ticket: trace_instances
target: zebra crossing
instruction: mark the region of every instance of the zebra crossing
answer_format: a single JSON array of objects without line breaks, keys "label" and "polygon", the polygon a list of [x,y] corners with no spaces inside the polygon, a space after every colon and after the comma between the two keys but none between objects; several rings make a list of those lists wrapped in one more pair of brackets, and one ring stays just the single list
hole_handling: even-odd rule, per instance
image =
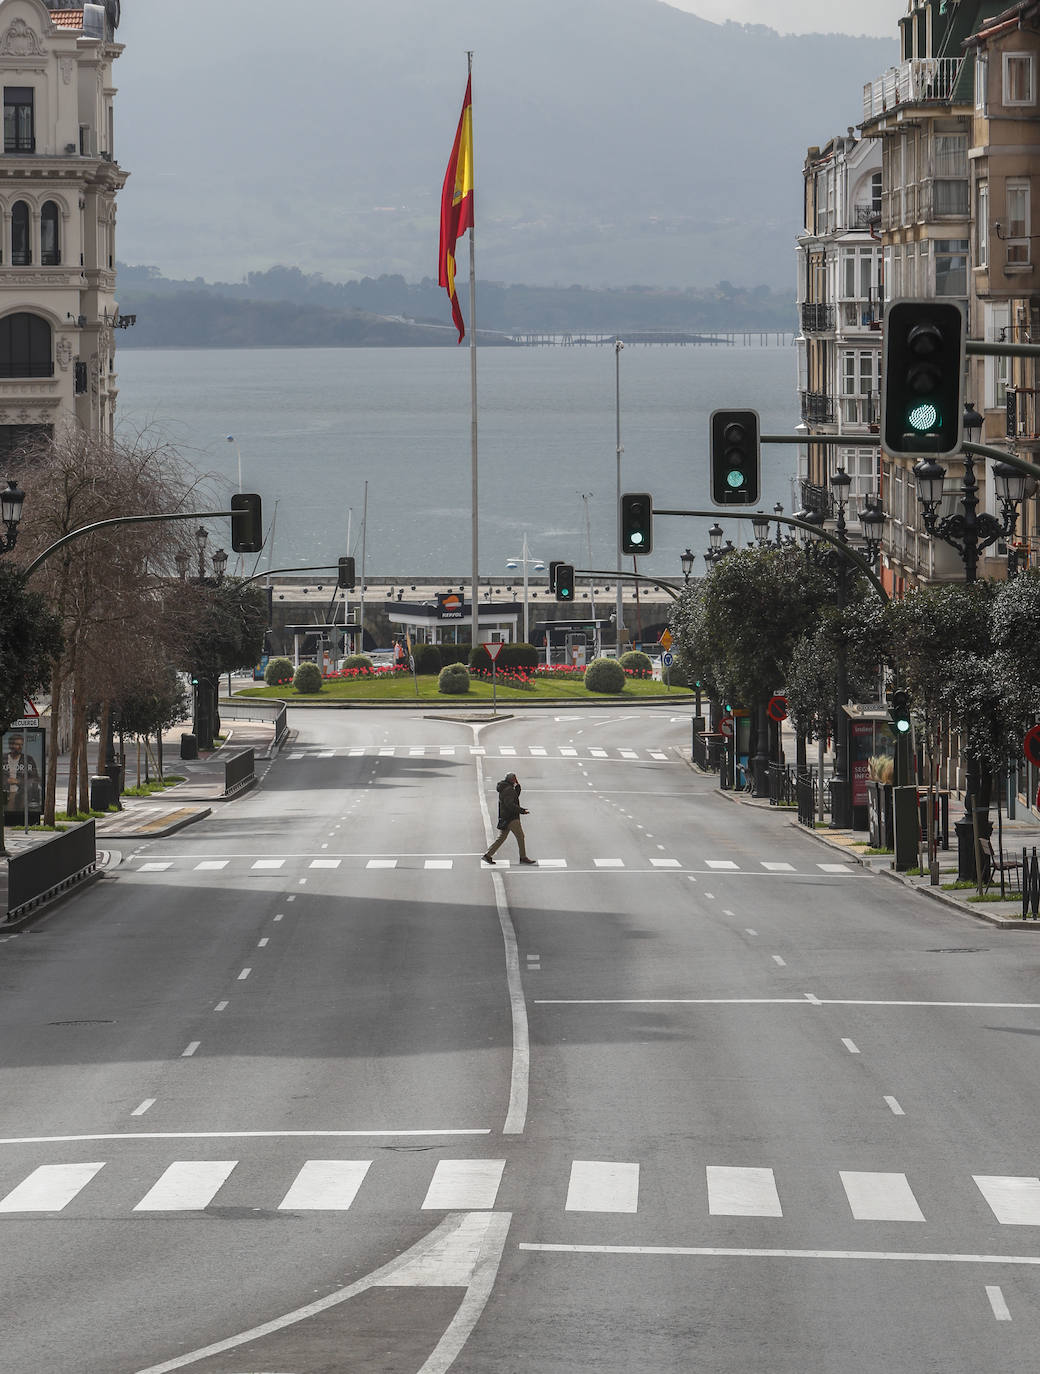
[{"label": "zebra crossing", "polygon": [[[127,871],[140,874],[166,873],[172,870],[197,872],[239,874],[244,871],[259,874],[298,870],[325,871],[398,870],[447,871],[479,861],[478,854],[429,856],[411,854],[374,856],[356,855],[337,857],[302,855],[279,857],[236,856],[194,860],[186,857],[164,858],[129,857],[123,865]],[[688,864],[677,858],[655,856],[633,864],[620,857],[593,856],[575,859],[548,857],[538,859],[538,870],[550,871],[604,872],[622,870],[645,873],[664,872],[696,872],[708,874],[810,874],[847,875],[856,872],[857,865],[843,862],[806,862],[801,869],[789,862],[765,861],[743,865],[730,860],[704,859]],[[495,868],[517,867],[515,861],[495,856]]]},{"label": "zebra crossing", "polygon": [[674,762],[676,755],[663,749],[636,749],[625,747],[607,748],[592,746],[577,747],[565,746],[550,748],[543,746],[529,746],[523,749],[513,746],[500,746],[496,751],[477,746],[401,745],[344,746],[330,749],[296,749],[283,755],[287,760],[363,758],[466,758],[476,756],[512,761],[525,758],[536,759],[586,759],[624,761]]},{"label": "zebra crossing", "polygon": [[[222,1205],[222,1194],[247,1165],[236,1159],[194,1159],[170,1161],[144,1190],[139,1166],[123,1161],[79,1161],[38,1165],[0,1195],[0,1219],[111,1214],[115,1189],[117,1215],[201,1213]],[[697,1224],[711,1217],[805,1221],[805,1210],[854,1222],[917,1223],[944,1221],[946,1215],[927,1216],[906,1172],[847,1170],[820,1171],[807,1195],[802,1178],[798,1206],[785,1207],[783,1180],[772,1168],[710,1164],[689,1169],[687,1193],[675,1210]],[[491,1210],[499,1204],[509,1162],[501,1158],[439,1159],[428,1176],[424,1170],[403,1182],[387,1160],[320,1158],[288,1166],[274,1184],[251,1179],[258,1190],[250,1205],[282,1212],[349,1212],[367,1188],[390,1188],[403,1206],[424,1211]],[[636,1215],[640,1212],[645,1171],[638,1161],[574,1159],[560,1168],[546,1193],[549,1205],[566,1214]],[[1040,1227],[1040,1177],[1000,1176],[977,1174],[947,1178],[940,1211],[1010,1227]],[[114,1174],[115,1182],[92,1199],[92,1190]],[[234,1195],[241,1206],[241,1186]]]}]

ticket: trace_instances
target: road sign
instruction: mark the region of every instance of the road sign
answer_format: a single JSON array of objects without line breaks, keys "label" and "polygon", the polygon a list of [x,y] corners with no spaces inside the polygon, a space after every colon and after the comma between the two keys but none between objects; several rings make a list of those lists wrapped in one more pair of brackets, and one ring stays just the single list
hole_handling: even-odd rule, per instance
[{"label": "road sign", "polygon": [[786,697],[782,695],[774,695],[770,700],[767,707],[767,714],[773,721],[780,722],[786,719],[788,714]]},{"label": "road sign", "polygon": [[34,703],[28,699],[23,699],[23,716],[11,722],[8,728],[13,730],[33,728],[39,727],[40,721],[39,712]]},{"label": "road sign", "polygon": [[1026,760],[1036,766],[1040,767],[1040,725],[1035,725],[1026,734],[1023,741],[1023,752]]},{"label": "road sign", "polygon": [[659,638],[659,642],[665,651],[670,650],[673,643],[673,637],[669,629],[666,627]]},{"label": "road sign", "polygon": [[674,662],[674,656],[671,652],[667,651],[663,654],[661,659],[663,667],[670,668]]},{"label": "road sign", "polygon": [[483,646],[492,662],[495,662],[503,646],[502,642],[484,642]]},{"label": "road sign", "polygon": [[732,739],[735,729],[735,722],[733,716],[727,716],[722,718],[719,724],[719,731],[724,735]]}]

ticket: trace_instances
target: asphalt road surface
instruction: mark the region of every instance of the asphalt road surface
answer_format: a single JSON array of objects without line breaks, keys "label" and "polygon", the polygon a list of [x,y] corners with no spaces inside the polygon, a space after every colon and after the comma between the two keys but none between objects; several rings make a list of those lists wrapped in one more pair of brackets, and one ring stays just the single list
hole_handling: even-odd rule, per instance
[{"label": "asphalt road surface", "polygon": [[[856,867],[778,814],[738,805],[686,766],[690,716],[669,706],[534,712],[480,726],[396,712],[295,711],[294,736],[253,791],[191,829],[126,850],[114,873],[0,943],[0,1369],[5,1374],[442,1374],[689,1374],[1036,1371],[1040,1322],[1040,1191],[1037,1110],[1040,951],[1030,936],[996,931]],[[521,779],[532,868],[518,868],[511,838],[493,868],[480,863],[495,821],[494,782],[511,770]]]}]

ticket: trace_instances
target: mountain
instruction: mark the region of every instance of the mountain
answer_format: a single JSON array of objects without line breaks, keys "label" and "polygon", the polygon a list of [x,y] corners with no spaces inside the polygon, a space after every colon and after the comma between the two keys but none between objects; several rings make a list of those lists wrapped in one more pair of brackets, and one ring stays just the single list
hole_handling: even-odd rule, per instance
[{"label": "mountain", "polygon": [[801,169],[806,151],[859,120],[863,85],[898,60],[897,42],[830,35],[783,37],[764,27],[711,23],[655,0],[454,0],[448,7],[425,0],[315,0],[286,7],[280,0],[214,5],[201,0],[172,0],[159,5],[128,3],[118,37],[127,47],[117,66],[117,157],[132,174],[119,206],[119,253],[129,263],[157,263],[168,276],[232,279],[288,261],[338,281],[394,273],[415,281],[436,273],[440,190],[466,83],[466,49],[473,49],[478,271],[482,279],[539,284],[700,286],[726,279],[780,286],[793,280],[793,239],[801,224]]}]

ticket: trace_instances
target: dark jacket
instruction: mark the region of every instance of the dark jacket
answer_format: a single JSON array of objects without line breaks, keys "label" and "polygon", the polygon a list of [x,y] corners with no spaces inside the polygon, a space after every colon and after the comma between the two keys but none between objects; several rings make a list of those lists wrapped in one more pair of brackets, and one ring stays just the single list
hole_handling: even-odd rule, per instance
[{"label": "dark jacket", "polygon": [[499,800],[498,829],[505,829],[523,813],[520,804],[520,795],[521,787],[518,781],[514,781],[507,778],[497,783],[497,788]]}]

